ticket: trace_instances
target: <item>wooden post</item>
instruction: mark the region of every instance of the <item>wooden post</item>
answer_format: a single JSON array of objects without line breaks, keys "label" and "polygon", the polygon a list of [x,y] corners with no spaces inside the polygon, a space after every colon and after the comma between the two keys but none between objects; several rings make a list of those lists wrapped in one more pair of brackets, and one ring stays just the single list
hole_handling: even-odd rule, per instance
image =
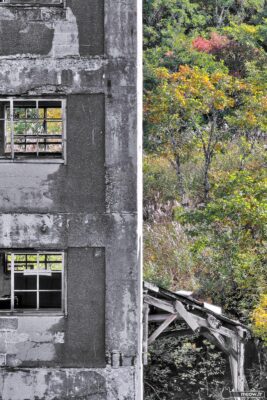
[{"label": "wooden post", "polygon": [[[232,347],[236,352],[236,358],[232,353],[229,357],[232,378],[233,388],[234,392],[243,392],[245,389],[245,383],[246,381],[244,368],[245,356],[245,345],[238,336],[235,340],[231,340]],[[240,397],[235,397],[235,400],[240,400]]]},{"label": "wooden post", "polygon": [[143,309],[143,365],[147,365],[148,361],[147,359],[148,351],[148,323],[149,305],[145,303],[144,302]]}]

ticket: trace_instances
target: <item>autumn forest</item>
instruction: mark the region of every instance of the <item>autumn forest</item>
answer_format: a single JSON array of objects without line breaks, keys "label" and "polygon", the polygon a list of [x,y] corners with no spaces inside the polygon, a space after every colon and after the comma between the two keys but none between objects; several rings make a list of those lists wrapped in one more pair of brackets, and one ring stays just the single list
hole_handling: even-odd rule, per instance
[{"label": "autumn forest", "polygon": [[[266,255],[267,233],[267,141],[267,3],[263,0],[144,0],[144,250],[145,280],[175,291],[179,289],[197,292],[200,297],[223,308],[225,314],[244,323],[252,329],[254,340],[247,366],[246,374],[253,387],[267,390],[266,368],[267,362],[267,259]],[[223,388],[229,384],[229,366],[223,354],[211,344],[195,335],[188,337],[163,337],[150,350],[150,364],[145,373],[146,400],[163,400],[220,399]]]}]

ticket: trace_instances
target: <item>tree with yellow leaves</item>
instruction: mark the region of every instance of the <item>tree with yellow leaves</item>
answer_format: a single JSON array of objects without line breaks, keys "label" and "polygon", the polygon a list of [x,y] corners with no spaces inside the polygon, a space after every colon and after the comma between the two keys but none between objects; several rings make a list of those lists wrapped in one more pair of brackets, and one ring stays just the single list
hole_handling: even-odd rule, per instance
[{"label": "tree with yellow leaves", "polygon": [[258,305],[255,309],[253,313],[254,327],[254,332],[263,339],[266,344],[267,344],[267,294],[263,294],[260,299],[260,301]]},{"label": "tree with yellow leaves", "polygon": [[180,66],[178,72],[171,73],[165,68],[159,68],[154,71],[159,82],[155,90],[146,94],[145,102],[145,111],[147,119],[151,125],[151,138],[160,147],[170,154],[171,160],[176,169],[180,194],[183,195],[183,183],[181,169],[181,160],[184,154],[194,146],[202,146],[204,158],[203,175],[203,200],[207,202],[210,188],[209,177],[209,171],[218,143],[231,134],[227,118],[232,115],[241,93],[247,86],[237,79],[223,72],[209,73],[199,68],[186,66]]}]

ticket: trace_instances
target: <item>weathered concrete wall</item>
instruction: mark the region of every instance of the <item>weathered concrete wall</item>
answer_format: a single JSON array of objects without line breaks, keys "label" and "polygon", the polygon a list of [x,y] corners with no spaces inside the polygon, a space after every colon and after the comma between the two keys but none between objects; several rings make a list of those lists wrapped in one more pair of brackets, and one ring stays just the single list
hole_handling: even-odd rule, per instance
[{"label": "weathered concrete wall", "polygon": [[0,56],[18,55],[25,56],[36,56],[40,55],[57,57],[74,56],[80,55],[83,56],[102,55],[104,51],[104,5],[103,1],[95,0],[84,2],[84,0],[69,0],[67,8],[59,7],[42,7],[34,6],[38,1],[32,2],[33,7],[16,7],[13,3],[0,8]]},{"label": "weathered concrete wall", "polygon": [[58,0],[42,0],[42,7],[37,0],[17,1],[11,0],[9,5],[0,4],[0,96],[61,96],[67,99],[67,164],[51,163],[43,164],[0,161],[0,249],[63,249],[67,255],[67,315],[0,315],[0,400],[82,399],[107,400],[141,400],[137,386],[139,326],[140,303],[138,289],[140,277],[139,272],[137,222],[137,124],[136,67],[137,63],[136,28],[136,0],[66,0],[66,7]]},{"label": "weathered concrete wall", "polygon": [[49,314],[29,315],[0,316],[0,366],[19,367],[58,366],[65,367],[69,366],[94,367],[105,367],[106,363],[105,356],[105,255],[104,248],[68,248],[66,265],[68,278],[66,306],[67,304],[66,316]]},{"label": "weathered concrete wall", "polygon": [[108,367],[104,369],[49,369],[24,369],[20,371],[4,371],[0,377],[0,391],[4,399],[11,399],[16,400],[27,399],[50,400],[60,399],[69,400],[127,400],[133,398],[133,393],[135,369],[132,367],[122,367],[118,369]]},{"label": "weathered concrete wall", "polygon": [[91,95],[81,94],[79,95],[69,95],[67,99],[67,165],[47,164],[11,164],[3,163],[0,167],[1,171],[0,180],[0,208],[2,212],[41,212],[105,212],[105,141],[104,104],[104,95]]},{"label": "weathered concrete wall", "polygon": [[65,339],[64,324],[64,317],[60,316],[44,316],[27,316],[1,317],[0,322],[0,359],[1,367],[19,367],[21,364],[30,366],[43,365],[48,364],[56,359],[57,353],[64,343]]}]

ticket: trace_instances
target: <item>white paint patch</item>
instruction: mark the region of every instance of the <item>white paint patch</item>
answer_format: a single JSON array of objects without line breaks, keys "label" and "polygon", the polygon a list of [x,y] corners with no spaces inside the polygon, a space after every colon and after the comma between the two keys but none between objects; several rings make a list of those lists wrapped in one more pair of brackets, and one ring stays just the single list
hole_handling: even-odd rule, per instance
[{"label": "white paint patch", "polygon": [[64,332],[57,332],[54,336],[54,343],[59,343],[63,344],[64,342],[64,336],[65,338]]},{"label": "white paint patch", "polygon": [[54,25],[54,36],[51,50],[48,56],[57,57],[63,57],[73,55],[71,56],[79,55],[79,41],[78,26],[76,18],[71,9],[67,6],[66,13],[66,20],[60,21],[56,21]]},{"label": "white paint patch", "polygon": [[16,16],[15,14],[11,12],[8,8],[4,7],[1,7],[0,10],[0,20],[15,20]]}]

